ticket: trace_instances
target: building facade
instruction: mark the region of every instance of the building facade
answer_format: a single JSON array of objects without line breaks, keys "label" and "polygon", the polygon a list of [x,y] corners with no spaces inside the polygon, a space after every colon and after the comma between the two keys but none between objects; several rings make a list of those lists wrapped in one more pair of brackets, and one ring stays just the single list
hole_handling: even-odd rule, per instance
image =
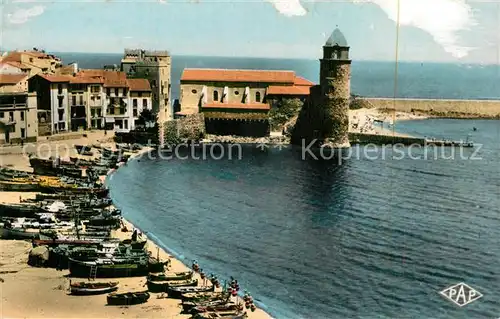
[{"label": "building facade", "polygon": [[124,57],[121,61],[121,71],[125,72],[128,78],[143,78],[149,81],[151,89],[151,95],[153,111],[161,118],[168,120],[173,118],[173,112],[170,99],[171,89],[171,57],[168,51],[153,51],[138,49],[126,49],[124,53]]},{"label": "building facade", "polygon": [[175,113],[178,117],[192,114],[203,113],[207,132],[224,135],[250,135],[259,136],[268,134],[268,114],[273,106],[272,101],[285,97],[292,97],[306,98],[309,94],[309,89],[314,83],[298,76],[292,71],[241,70],[221,69],[185,69],[181,77],[180,104],[180,111]]},{"label": "building facade", "polygon": [[10,144],[26,142],[34,142],[37,140],[38,132],[37,109],[36,100],[36,94],[25,92],[11,92],[7,93],[0,93],[0,144]]},{"label": "building facade", "polygon": [[0,59],[0,70],[1,74],[9,74],[21,72],[29,74],[29,77],[40,73],[51,74],[55,74],[62,65],[61,59],[53,55],[40,51],[12,51],[5,54]]},{"label": "building facade", "polygon": [[28,75],[24,73],[19,73],[17,74],[4,74],[0,75],[0,93],[28,92]]},{"label": "building facade", "polygon": [[[106,129],[121,132],[127,132],[135,127],[135,122],[144,108],[151,109],[151,90],[147,79],[127,79],[124,72],[99,70],[79,70],[73,75],[52,75],[38,74],[28,80],[29,92],[36,92],[38,104],[39,131],[43,135],[71,131],[94,129]],[[133,103],[138,103],[137,108],[133,109]]]}]

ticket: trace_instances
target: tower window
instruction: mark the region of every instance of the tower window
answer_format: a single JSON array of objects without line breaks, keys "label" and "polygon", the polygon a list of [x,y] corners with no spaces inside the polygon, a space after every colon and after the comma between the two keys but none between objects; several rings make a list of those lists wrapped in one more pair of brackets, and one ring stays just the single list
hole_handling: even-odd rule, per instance
[{"label": "tower window", "polygon": [[334,51],[332,54],[332,58],[334,59],[338,59],[339,58],[338,53],[338,51]]},{"label": "tower window", "polygon": [[218,91],[214,91],[213,94],[213,101],[218,101]]},{"label": "tower window", "polygon": [[255,97],[255,101],[257,102],[261,102],[261,96],[260,92],[256,92]]}]

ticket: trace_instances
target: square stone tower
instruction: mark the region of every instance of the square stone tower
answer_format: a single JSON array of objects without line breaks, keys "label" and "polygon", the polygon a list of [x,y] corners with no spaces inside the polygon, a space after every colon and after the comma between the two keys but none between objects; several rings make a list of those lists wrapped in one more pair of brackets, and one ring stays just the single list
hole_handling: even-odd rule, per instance
[{"label": "square stone tower", "polygon": [[127,77],[132,78],[144,78],[149,80],[152,91],[152,101],[153,111],[157,113],[159,119],[165,120],[169,120],[173,118],[173,113],[170,100],[171,88],[171,57],[168,51],[162,51],[154,50],[154,51],[138,49],[125,49],[124,56],[121,62],[121,70],[127,73]]}]

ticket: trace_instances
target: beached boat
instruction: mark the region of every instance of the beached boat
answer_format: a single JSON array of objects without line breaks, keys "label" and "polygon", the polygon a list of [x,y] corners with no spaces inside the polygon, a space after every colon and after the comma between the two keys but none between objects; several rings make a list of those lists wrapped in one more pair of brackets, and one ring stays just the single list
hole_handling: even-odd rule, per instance
[{"label": "beached boat", "polygon": [[168,296],[172,298],[181,298],[183,294],[188,293],[192,293],[209,292],[214,291],[215,287],[216,286],[210,285],[212,286],[192,287],[188,286],[182,287],[170,287],[168,291]]},{"label": "beached boat", "polygon": [[230,294],[226,292],[215,292],[209,291],[211,292],[190,292],[184,293],[180,296],[184,303],[185,302],[199,302],[208,301],[223,300],[227,300],[230,298]]},{"label": "beached boat", "polygon": [[5,239],[38,239],[39,237],[39,230],[37,229],[24,228],[20,227],[12,226],[4,224],[4,225],[0,226],[0,238]]},{"label": "beached boat", "polygon": [[235,311],[231,312],[209,312],[199,313],[192,316],[193,319],[243,319],[248,318],[248,316],[246,312],[240,312]]},{"label": "beached boat", "polygon": [[188,271],[186,272],[180,272],[160,273],[150,273],[148,277],[149,280],[156,281],[166,281],[185,280],[190,279],[194,276],[192,271]]},{"label": "beached boat", "polygon": [[127,277],[146,276],[149,272],[147,258],[139,258],[126,257],[122,258],[102,258],[92,261],[82,261],[69,258],[69,270],[72,277],[88,278],[95,273],[95,277],[102,278]]},{"label": "beached boat", "polygon": [[197,313],[216,312],[241,312],[243,309],[243,305],[238,305],[234,303],[230,302],[228,303],[215,303],[204,305],[198,305],[191,309],[189,310],[193,314]]},{"label": "beached boat", "polygon": [[144,303],[150,298],[150,296],[149,292],[145,291],[141,292],[131,292],[116,294],[118,293],[112,293],[107,296],[107,301],[108,305],[132,305]]},{"label": "beached boat", "polygon": [[78,282],[76,283],[70,283],[71,294],[76,295],[89,295],[109,293],[118,290],[118,282],[114,282],[94,283]]},{"label": "beached boat", "polygon": [[178,287],[195,287],[199,284],[197,279],[193,279],[180,281],[153,281],[149,279],[147,281],[148,290],[152,292],[169,292],[171,288]]},{"label": "beached boat", "polygon": [[[187,313],[191,312],[191,310],[198,306],[205,307],[211,307],[220,305],[231,304],[235,304],[227,299],[225,300],[218,299],[220,300],[201,301],[197,302],[193,302],[183,301],[182,303],[183,313]],[[243,311],[243,308],[239,309]]]}]

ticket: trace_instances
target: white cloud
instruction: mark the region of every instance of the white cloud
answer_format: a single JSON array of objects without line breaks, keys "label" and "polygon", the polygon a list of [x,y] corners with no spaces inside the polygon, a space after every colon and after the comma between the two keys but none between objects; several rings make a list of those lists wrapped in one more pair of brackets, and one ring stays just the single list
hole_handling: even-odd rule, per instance
[{"label": "white cloud", "polygon": [[[400,0],[400,13],[399,18],[401,26],[413,26],[425,31],[431,35],[437,43],[441,45],[445,51],[457,58],[465,57],[473,48],[461,45],[457,34],[462,30],[466,30],[475,24],[471,7],[463,0]],[[286,16],[301,16],[308,13],[298,0],[266,0],[272,3],[277,10],[282,14]],[[397,21],[398,15],[397,8],[398,0],[349,0],[354,3],[367,2],[372,2],[381,8],[388,16],[392,21]]]},{"label": "white cloud", "polygon": [[302,16],[306,14],[307,13],[306,9],[302,6],[299,0],[266,0],[271,3],[272,3],[275,8],[282,14],[289,17],[296,16]]},{"label": "white cloud", "polygon": [[39,5],[26,9],[18,9],[16,10],[12,13],[8,13],[7,15],[7,19],[9,23],[16,24],[23,24],[27,22],[31,18],[41,15],[44,11],[44,7]]},{"label": "white cloud", "polygon": [[[473,48],[461,45],[458,33],[463,30],[467,30],[476,23],[473,18],[472,9],[465,1],[461,0],[400,0],[400,11],[399,18],[401,26],[412,26],[423,30],[432,35],[435,41],[443,47],[445,51],[457,58],[465,57]],[[370,0],[384,10],[391,20],[397,21],[397,0]]]}]

